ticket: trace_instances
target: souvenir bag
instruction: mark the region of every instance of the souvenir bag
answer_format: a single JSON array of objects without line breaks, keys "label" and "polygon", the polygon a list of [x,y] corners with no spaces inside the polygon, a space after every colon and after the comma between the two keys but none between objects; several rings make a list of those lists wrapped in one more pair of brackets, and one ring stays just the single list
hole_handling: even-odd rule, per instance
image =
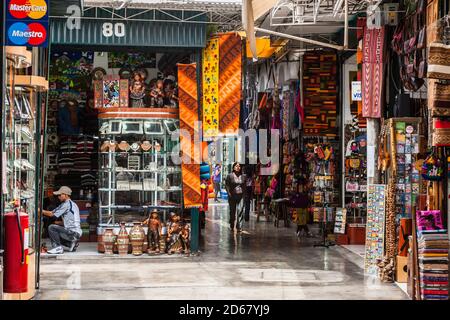
[{"label": "souvenir bag", "polygon": [[427,78],[431,79],[446,80],[450,80],[450,44],[448,45],[438,42],[432,42],[429,48],[428,59]]},{"label": "souvenir bag", "polygon": [[417,224],[418,230],[422,231],[427,230],[439,230],[443,229],[443,225],[442,214],[440,210],[428,210],[426,211],[417,211],[416,215],[417,219]]},{"label": "souvenir bag", "polygon": [[317,146],[314,148],[314,152],[318,155],[316,156],[320,159],[324,159],[325,158],[325,154],[321,146]]},{"label": "souvenir bag", "polygon": [[445,147],[450,146],[450,120],[442,119],[435,119],[437,118],[433,119],[433,127],[434,131],[433,134],[432,145],[436,147]]},{"label": "souvenir bag", "polygon": [[425,160],[422,165],[421,173],[422,177],[426,180],[433,181],[438,181],[442,180],[443,176],[443,172],[442,161],[435,155],[434,150]]},{"label": "souvenir bag", "polygon": [[254,186],[254,193],[258,195],[262,193],[262,184],[261,179],[262,178],[258,177],[255,179]]},{"label": "souvenir bag", "polygon": [[434,82],[431,91],[430,100],[429,102],[431,114],[434,117],[446,117],[450,116],[450,84],[442,84],[438,82]]},{"label": "souvenir bag", "polygon": [[308,162],[310,162],[314,160],[314,153],[312,152],[308,152],[305,157],[305,161]]},{"label": "souvenir bag", "polygon": [[334,151],[332,147],[327,146],[325,149],[324,154],[324,160],[328,161],[332,156],[333,155],[333,151]]},{"label": "souvenir bag", "polygon": [[261,110],[267,109],[266,108],[268,97],[268,93],[264,93],[260,101],[258,109]]},{"label": "souvenir bag", "polygon": [[402,53],[403,38],[404,28],[404,23],[402,22],[400,23],[399,23],[394,33],[392,42],[391,43],[393,50],[399,55],[403,54]]},{"label": "souvenir bag", "polygon": [[293,176],[289,174],[289,175],[286,176],[285,180],[285,184],[289,184],[288,185],[292,184],[293,180]]},{"label": "souvenir bag", "polygon": [[349,160],[349,164],[350,168],[356,169],[360,168],[361,164],[361,162],[359,158],[350,158]]},{"label": "souvenir bag", "polygon": [[353,181],[347,180],[346,183],[346,191],[349,192],[355,192],[359,191],[359,183],[357,181]]}]

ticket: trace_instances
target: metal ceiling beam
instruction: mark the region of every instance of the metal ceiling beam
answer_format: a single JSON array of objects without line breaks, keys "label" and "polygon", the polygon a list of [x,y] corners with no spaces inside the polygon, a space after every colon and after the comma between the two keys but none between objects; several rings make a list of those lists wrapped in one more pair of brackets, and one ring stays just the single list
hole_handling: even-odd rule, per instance
[{"label": "metal ceiling beam", "polygon": [[334,22],[344,22],[343,16],[347,9],[347,15],[353,15],[359,12],[365,12],[365,8],[367,7],[367,1],[361,0],[347,0],[347,6],[343,5],[345,0],[279,0],[276,6],[273,7],[270,13],[270,22],[271,26],[313,25],[318,22],[323,22],[327,21]]},{"label": "metal ceiling beam", "polygon": [[344,46],[336,45],[331,44],[310,39],[301,37],[299,37],[287,34],[273,31],[256,27],[255,26],[255,31],[259,31],[260,32],[277,36],[284,38],[303,42],[331,48],[332,48],[339,51],[344,50]]}]

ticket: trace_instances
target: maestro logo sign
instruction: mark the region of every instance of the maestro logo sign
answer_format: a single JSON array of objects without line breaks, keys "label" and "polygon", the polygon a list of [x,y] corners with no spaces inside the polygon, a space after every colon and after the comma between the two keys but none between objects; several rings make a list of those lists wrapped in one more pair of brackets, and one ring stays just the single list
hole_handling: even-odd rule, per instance
[{"label": "maestro logo sign", "polygon": [[48,6],[46,0],[9,0],[7,8],[8,16],[7,27],[8,45],[25,46],[47,46],[48,30]]},{"label": "maestro logo sign", "polygon": [[23,45],[38,46],[46,42],[47,36],[47,31],[45,27],[40,23],[31,23],[29,24],[21,22],[16,22],[11,25],[8,30],[8,37],[11,42],[17,45]]},{"label": "maestro logo sign", "polygon": [[37,20],[42,19],[47,16],[48,9],[47,4],[45,0],[9,0],[8,11],[12,18],[19,19],[28,19]]}]

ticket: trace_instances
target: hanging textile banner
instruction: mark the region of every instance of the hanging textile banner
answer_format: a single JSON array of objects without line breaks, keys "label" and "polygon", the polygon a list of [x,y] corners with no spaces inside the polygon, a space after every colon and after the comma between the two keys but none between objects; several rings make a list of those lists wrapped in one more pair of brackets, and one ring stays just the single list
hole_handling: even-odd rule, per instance
[{"label": "hanging textile banner", "polygon": [[211,39],[207,42],[207,46],[203,51],[203,61],[202,65],[203,69],[203,112],[203,137],[216,137],[219,133],[219,59],[219,38],[215,39]]},{"label": "hanging textile banner", "polygon": [[237,132],[239,128],[240,105],[242,88],[241,87],[242,55],[242,43],[241,38],[233,33],[228,34],[221,34],[219,40],[219,61],[220,65],[219,74],[219,129],[221,133],[226,133]]},{"label": "hanging textile banner", "polygon": [[337,133],[336,125],[337,117],[337,55],[333,52],[326,52],[322,53],[306,53],[303,58],[303,89],[304,121],[303,125],[304,131],[304,135],[313,136],[321,136],[336,137]]},{"label": "hanging textile banner", "polygon": [[382,112],[382,102],[384,83],[384,70],[385,28],[379,28],[377,29],[366,29],[364,34],[363,47],[362,87],[363,93],[362,97],[363,105],[362,113],[365,118],[381,118]]},{"label": "hanging textile banner", "polygon": [[196,70],[196,64],[178,64],[179,103],[180,123],[180,129],[189,133],[189,137],[180,135],[180,141],[182,157],[182,174],[184,205],[185,208],[196,207],[200,207],[201,203],[200,174],[200,151],[195,146],[195,136],[199,136],[198,128],[195,127],[195,124],[198,120],[198,92]]}]

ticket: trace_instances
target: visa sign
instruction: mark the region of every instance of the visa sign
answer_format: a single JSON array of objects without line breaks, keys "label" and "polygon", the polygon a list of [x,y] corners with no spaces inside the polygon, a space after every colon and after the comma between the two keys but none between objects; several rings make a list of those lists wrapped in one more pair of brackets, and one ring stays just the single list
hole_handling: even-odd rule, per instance
[{"label": "visa sign", "polygon": [[362,92],[361,81],[352,81],[352,101],[362,101]]},{"label": "visa sign", "polygon": [[46,47],[48,46],[48,12],[49,10],[47,2],[49,0],[8,0],[7,10],[6,37],[6,45],[15,46],[23,46]]}]

